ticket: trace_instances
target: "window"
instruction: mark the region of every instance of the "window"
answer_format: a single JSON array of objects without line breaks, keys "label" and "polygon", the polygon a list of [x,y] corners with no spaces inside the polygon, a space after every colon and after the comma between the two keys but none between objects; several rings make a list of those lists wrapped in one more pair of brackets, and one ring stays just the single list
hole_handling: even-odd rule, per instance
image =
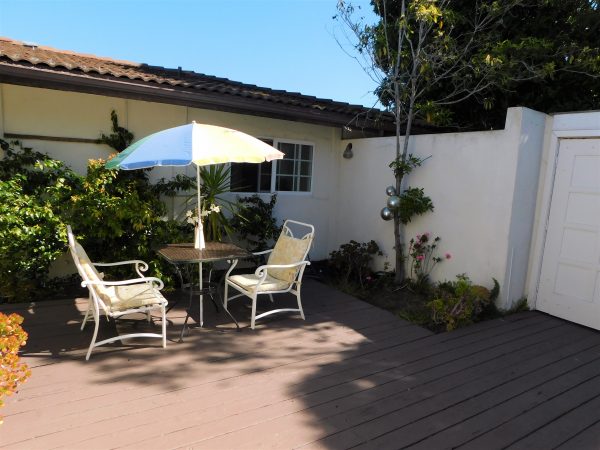
[{"label": "window", "polygon": [[[265,162],[260,164],[250,163],[231,163],[230,190],[236,192],[271,192],[272,162]],[[270,145],[275,143],[271,140],[262,139],[264,142]]]},{"label": "window", "polygon": [[273,145],[285,154],[283,159],[259,164],[243,163],[232,163],[230,189],[235,192],[310,192],[312,187],[312,172],[313,146],[309,144],[263,140],[270,145]]}]

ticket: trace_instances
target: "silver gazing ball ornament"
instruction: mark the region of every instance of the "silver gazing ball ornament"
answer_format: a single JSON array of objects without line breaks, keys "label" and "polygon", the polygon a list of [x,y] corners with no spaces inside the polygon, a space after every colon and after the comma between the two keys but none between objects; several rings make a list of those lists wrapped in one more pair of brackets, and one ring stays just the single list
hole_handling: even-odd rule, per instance
[{"label": "silver gazing ball ornament", "polygon": [[389,197],[387,201],[387,206],[391,209],[395,209],[399,208],[400,204],[400,197],[396,196],[397,195],[393,195]]},{"label": "silver gazing ball ornament", "polygon": [[381,211],[381,213],[380,214],[382,219],[388,221],[392,219],[393,219],[393,213],[388,207],[384,207]]},{"label": "silver gazing ball ornament", "polygon": [[396,194],[396,189],[392,186],[388,186],[386,189],[386,194],[389,196],[395,196]]}]

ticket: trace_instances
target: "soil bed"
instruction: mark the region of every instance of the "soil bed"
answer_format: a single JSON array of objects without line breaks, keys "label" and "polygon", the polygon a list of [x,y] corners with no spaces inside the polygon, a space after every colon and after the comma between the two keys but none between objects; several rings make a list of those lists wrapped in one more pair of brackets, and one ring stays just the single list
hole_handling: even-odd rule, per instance
[{"label": "soil bed", "polygon": [[406,285],[399,286],[393,283],[393,273],[379,273],[368,277],[364,286],[360,286],[357,282],[341,283],[333,277],[328,269],[327,261],[317,261],[312,263],[307,272],[307,276],[311,277],[376,306],[391,312],[397,316],[412,323],[422,326],[436,333],[445,331],[445,327],[441,324],[437,324],[432,321],[431,310],[427,305],[428,299],[426,294],[413,291]]}]

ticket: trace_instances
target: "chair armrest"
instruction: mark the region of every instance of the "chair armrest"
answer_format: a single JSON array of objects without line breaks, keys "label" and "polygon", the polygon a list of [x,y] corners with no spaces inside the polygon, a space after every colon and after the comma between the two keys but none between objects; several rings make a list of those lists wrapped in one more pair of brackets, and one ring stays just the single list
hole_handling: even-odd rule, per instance
[{"label": "chair armrest", "polygon": [[112,281],[96,280],[84,281],[81,283],[82,287],[86,287],[90,285],[113,286],[121,286],[138,284],[145,283],[155,283],[159,286],[155,286],[161,291],[164,287],[164,283],[159,278],[153,277],[144,277],[140,278],[118,281]]},{"label": "chair armrest", "polygon": [[262,277],[264,273],[265,274],[268,269],[282,269],[298,267],[304,265],[310,265],[310,261],[302,261],[300,262],[282,265],[262,265],[257,268],[255,272],[255,276]]},{"label": "chair armrest", "polygon": [[258,256],[270,253],[274,250],[273,249],[270,249],[266,250],[258,252],[253,252],[251,253],[255,256]]},{"label": "chair armrest", "polygon": [[91,263],[95,266],[101,267],[116,266],[130,264],[135,264],[135,270],[141,278],[145,276],[140,272],[144,272],[148,270],[148,264],[141,260],[128,260],[124,261],[109,263]]}]

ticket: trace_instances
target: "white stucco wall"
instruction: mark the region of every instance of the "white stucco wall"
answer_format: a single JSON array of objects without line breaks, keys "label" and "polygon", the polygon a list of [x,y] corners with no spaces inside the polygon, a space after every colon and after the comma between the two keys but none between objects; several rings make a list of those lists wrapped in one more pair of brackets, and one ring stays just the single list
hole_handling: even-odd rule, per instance
[{"label": "white stucco wall", "polygon": [[[336,188],[338,164],[337,157],[341,133],[338,128],[281,120],[146,102],[94,95],[34,88],[2,84],[0,88],[0,127],[5,133],[72,138],[98,139],[102,133],[111,134],[110,114],[113,109],[117,112],[120,124],[130,130],[137,139],[159,130],[195,121],[237,129],[258,137],[308,142],[314,145],[314,157],[312,188],[312,193],[279,193],[275,214],[281,220],[290,218],[314,224],[316,231],[315,244],[310,254],[313,259],[327,258],[329,248],[330,234],[334,229],[334,216],[328,213]],[[24,140],[24,144],[66,162],[79,173],[85,173],[88,160],[92,158],[106,158],[113,150],[104,145],[42,140]],[[151,179],[170,178],[178,169],[166,167],[153,169]],[[186,171],[190,175],[195,175],[195,169],[191,167]]]},{"label": "white stucco wall", "polygon": [[[0,84],[0,132],[71,138],[95,139],[111,132],[110,111],[116,110],[120,123],[134,133],[137,139],[162,129],[195,121],[234,128],[258,137],[308,142],[314,145],[312,193],[279,193],[276,214],[279,219],[291,218],[314,224],[316,229],[315,247],[310,253],[313,260],[327,258],[330,252],[352,239],[363,242],[375,239],[386,254],[376,262],[381,269],[387,260],[393,266],[393,224],[382,220],[379,214],[387,199],[384,188],[395,183],[388,165],[395,158],[395,137],[341,141],[339,129],[288,121],[92,95]],[[440,256],[449,251],[453,257],[437,266],[432,275],[435,280],[452,279],[458,274],[466,273],[474,282],[490,286],[492,276],[501,284],[500,306],[506,306],[525,295],[532,232],[538,192],[538,177],[544,137],[548,140],[546,115],[525,109],[512,108],[508,110],[505,130],[415,136],[411,138],[410,151],[421,158],[432,156],[406,180],[410,186],[423,187],[434,203],[435,211],[414,219],[407,228],[407,238],[426,231],[441,237],[439,248]],[[78,172],[84,173],[89,158],[105,158],[113,151],[106,146],[97,144],[40,140],[27,140],[25,144],[66,162]],[[180,169],[158,168],[152,171],[152,178],[170,177]],[[353,159],[341,158],[347,142],[353,142]],[[599,115],[584,116],[596,126]],[[194,175],[191,166],[186,173]]]},{"label": "white stucco wall", "polygon": [[[452,279],[458,274],[466,273],[474,282],[490,286],[492,276],[498,280],[502,288],[500,305],[507,306],[524,295],[538,174],[545,115],[526,109],[512,108],[508,110],[505,130],[496,131],[412,136],[410,144],[410,152],[422,158],[432,156],[408,177],[408,185],[423,188],[434,204],[434,212],[415,218],[407,227],[407,238],[427,231],[441,238],[439,249],[441,256],[446,252],[452,253],[452,259],[440,263],[431,275],[435,280]],[[353,144],[354,158],[340,161],[340,173],[337,222],[337,232],[330,244],[332,249],[352,239],[363,242],[373,239],[381,246],[386,255],[378,261],[381,268],[387,260],[393,268],[394,259],[393,222],[385,222],[380,217],[380,211],[386,203],[385,187],[394,184],[393,174],[388,165],[395,157],[395,137],[347,141]],[[342,142],[340,148],[344,148],[347,142]]]}]

